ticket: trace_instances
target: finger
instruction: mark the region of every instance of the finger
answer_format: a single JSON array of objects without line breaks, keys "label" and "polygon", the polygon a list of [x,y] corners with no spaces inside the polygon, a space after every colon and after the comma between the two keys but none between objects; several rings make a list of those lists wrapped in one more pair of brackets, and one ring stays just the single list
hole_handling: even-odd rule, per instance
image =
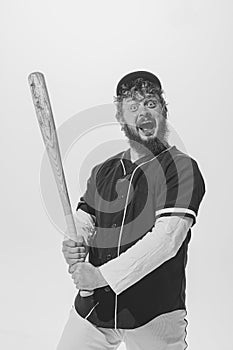
[{"label": "finger", "polygon": [[71,266],[78,263],[84,263],[85,261],[85,259],[84,258],[81,258],[77,259],[66,259],[66,263],[70,266]]},{"label": "finger", "polygon": [[68,239],[70,240],[67,240],[63,241],[63,247],[76,247],[77,243],[75,241]]},{"label": "finger", "polygon": [[63,254],[67,257],[72,257],[73,254],[87,254],[87,249],[84,247],[66,247],[68,246],[62,248],[62,250]]},{"label": "finger", "polygon": [[81,264],[79,263],[84,263],[85,259],[83,258],[79,259],[69,259],[67,262],[69,266],[71,266],[78,263]]},{"label": "finger", "polygon": [[71,247],[68,249],[66,250],[70,253],[84,253],[86,250],[85,246],[81,246],[83,247]]},{"label": "finger", "polygon": [[66,255],[68,259],[81,259],[86,257],[86,253],[71,253],[73,254],[68,254]]},{"label": "finger", "polygon": [[81,259],[85,260],[85,259],[87,255],[86,251],[85,253],[74,253],[70,254],[69,252],[63,252],[64,257],[67,263],[69,259],[73,260],[72,259],[76,260],[77,259]]},{"label": "finger", "polygon": [[72,258],[70,259],[75,258],[85,257],[87,254],[88,253],[84,251],[80,252],[76,252],[76,253],[68,251],[64,251],[63,253],[66,259],[67,258]]},{"label": "finger", "polygon": [[67,262],[69,260],[73,261],[71,260],[83,259],[85,260],[87,254],[85,253],[79,253],[73,254],[65,253],[64,256]]},{"label": "finger", "polygon": [[81,253],[85,252],[86,251],[86,247],[84,246],[79,246],[81,247],[77,247],[77,251]]},{"label": "finger", "polygon": [[70,266],[76,264],[76,263],[80,263],[84,262],[84,258],[81,258],[77,259],[68,259],[66,260],[67,262]]}]

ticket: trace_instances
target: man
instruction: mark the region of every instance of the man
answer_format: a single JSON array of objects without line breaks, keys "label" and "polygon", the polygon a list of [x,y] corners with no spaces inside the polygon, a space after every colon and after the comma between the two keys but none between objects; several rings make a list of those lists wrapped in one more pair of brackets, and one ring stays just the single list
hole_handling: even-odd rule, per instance
[{"label": "man", "polygon": [[[88,297],[79,292],[76,298],[68,321],[57,350],[67,350],[116,349],[123,340],[128,350],[160,350],[164,349],[181,350],[187,347],[186,341],[185,268],[187,261],[187,250],[191,235],[190,227],[195,224],[199,206],[205,192],[204,182],[196,161],[176,148],[168,144],[167,109],[160,80],[153,74],[145,71],[138,71],[125,75],[117,85],[116,94],[117,119],[129,142],[131,148],[114,156],[93,168],[84,196],[79,201],[76,212],[77,229],[84,242],[79,246],[70,240],[63,241],[63,252],[76,287],[80,290],[93,292]],[[87,255],[89,260],[83,262]]]}]

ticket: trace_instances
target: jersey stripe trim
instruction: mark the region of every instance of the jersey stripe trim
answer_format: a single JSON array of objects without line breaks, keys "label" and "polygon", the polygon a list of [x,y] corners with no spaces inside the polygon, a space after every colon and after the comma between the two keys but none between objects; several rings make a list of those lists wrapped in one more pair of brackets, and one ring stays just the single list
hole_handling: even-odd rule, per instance
[{"label": "jersey stripe trim", "polygon": [[174,208],[167,208],[161,209],[157,211],[156,210],[155,216],[156,214],[156,217],[161,215],[163,214],[167,214],[167,213],[171,214],[176,213],[188,214],[192,215],[196,220],[196,214],[193,210],[185,208],[176,208],[172,207]]}]

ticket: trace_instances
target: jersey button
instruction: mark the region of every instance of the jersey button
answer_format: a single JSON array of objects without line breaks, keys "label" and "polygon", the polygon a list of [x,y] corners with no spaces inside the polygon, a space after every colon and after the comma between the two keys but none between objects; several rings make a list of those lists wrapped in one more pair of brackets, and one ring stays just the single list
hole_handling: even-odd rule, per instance
[{"label": "jersey button", "polygon": [[106,287],[103,289],[107,292],[111,291],[110,290],[110,287]]},{"label": "jersey button", "polygon": [[111,254],[107,254],[106,258],[107,260],[111,260],[112,256],[111,258]]}]

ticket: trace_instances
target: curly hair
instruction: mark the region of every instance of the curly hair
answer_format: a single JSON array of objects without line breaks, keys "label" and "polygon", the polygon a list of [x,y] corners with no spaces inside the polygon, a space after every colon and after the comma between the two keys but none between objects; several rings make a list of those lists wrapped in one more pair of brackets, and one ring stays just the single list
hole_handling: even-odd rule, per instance
[{"label": "curly hair", "polygon": [[123,99],[131,97],[132,98],[136,98],[137,94],[138,95],[145,97],[152,96],[156,96],[158,99],[162,107],[162,114],[166,119],[168,113],[167,104],[163,96],[164,91],[151,82],[142,78],[138,78],[138,79],[131,81],[127,84],[123,84],[120,88],[119,93],[115,98],[114,96],[114,101],[117,105],[118,113],[122,113],[122,103]]}]

